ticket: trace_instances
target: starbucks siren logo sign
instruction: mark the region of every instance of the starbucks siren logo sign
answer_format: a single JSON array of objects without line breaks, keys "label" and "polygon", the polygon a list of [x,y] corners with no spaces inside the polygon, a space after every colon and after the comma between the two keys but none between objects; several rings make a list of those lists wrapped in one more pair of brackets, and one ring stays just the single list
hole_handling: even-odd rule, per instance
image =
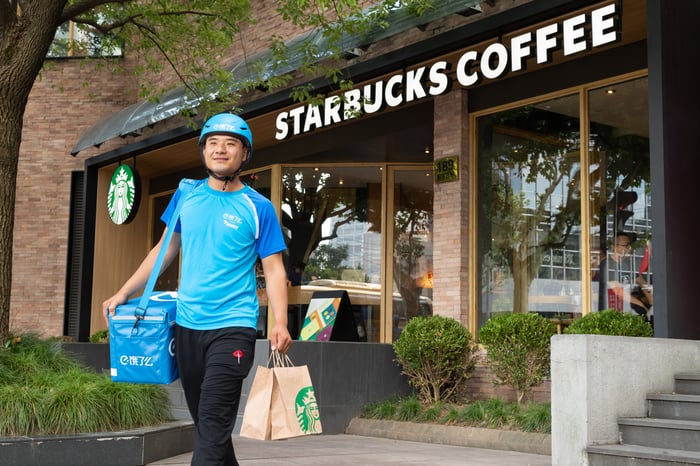
[{"label": "starbucks siren logo sign", "polygon": [[134,217],[137,211],[140,197],[140,181],[135,169],[123,164],[118,166],[113,175],[110,182],[107,201],[109,216],[114,223],[119,225],[129,223]]},{"label": "starbucks siren logo sign", "polygon": [[312,386],[307,386],[298,391],[295,401],[295,408],[297,420],[300,428],[304,434],[314,434],[322,432],[319,409],[315,395],[314,390]]}]

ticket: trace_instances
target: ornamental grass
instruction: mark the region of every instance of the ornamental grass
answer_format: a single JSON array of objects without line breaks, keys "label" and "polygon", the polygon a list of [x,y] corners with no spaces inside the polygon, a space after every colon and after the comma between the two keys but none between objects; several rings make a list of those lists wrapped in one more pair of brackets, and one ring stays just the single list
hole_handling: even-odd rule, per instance
[{"label": "ornamental grass", "polygon": [[462,403],[448,403],[440,401],[433,403],[422,403],[417,396],[413,395],[404,398],[395,397],[379,402],[369,404],[364,407],[361,417],[369,419],[376,419],[402,421],[420,423],[487,428],[528,432],[551,433],[551,410],[550,403],[511,403],[498,398],[494,398],[487,400],[479,400]]},{"label": "ornamental grass", "polygon": [[57,343],[30,335],[12,336],[0,350],[0,437],[55,435],[126,430],[159,424],[171,420],[169,395],[164,388],[156,385],[113,383],[109,376],[83,367],[73,359],[64,354]]}]

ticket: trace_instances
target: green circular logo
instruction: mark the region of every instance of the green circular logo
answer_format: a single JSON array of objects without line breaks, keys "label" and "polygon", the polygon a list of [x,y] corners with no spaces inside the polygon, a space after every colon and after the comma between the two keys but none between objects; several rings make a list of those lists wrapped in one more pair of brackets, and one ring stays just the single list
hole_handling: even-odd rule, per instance
[{"label": "green circular logo", "polygon": [[135,169],[123,164],[118,166],[112,176],[109,187],[107,203],[109,215],[114,224],[125,224],[130,222],[134,217],[137,211],[140,197],[140,181]]},{"label": "green circular logo", "polygon": [[310,434],[319,433],[321,427],[319,409],[316,399],[313,387],[312,386],[302,387],[297,394],[295,401],[296,415],[298,423],[302,431],[306,434]]}]

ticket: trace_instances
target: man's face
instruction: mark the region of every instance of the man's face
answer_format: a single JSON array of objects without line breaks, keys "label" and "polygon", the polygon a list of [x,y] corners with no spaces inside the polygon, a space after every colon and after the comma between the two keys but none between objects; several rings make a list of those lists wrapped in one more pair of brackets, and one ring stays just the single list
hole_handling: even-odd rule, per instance
[{"label": "man's face", "polygon": [[203,153],[208,169],[220,176],[228,176],[233,175],[247,158],[248,150],[240,139],[227,135],[212,135],[206,138],[203,149]]},{"label": "man's face", "polygon": [[628,255],[631,250],[631,244],[630,239],[626,236],[618,236],[615,241],[613,248],[614,253],[620,256]]}]

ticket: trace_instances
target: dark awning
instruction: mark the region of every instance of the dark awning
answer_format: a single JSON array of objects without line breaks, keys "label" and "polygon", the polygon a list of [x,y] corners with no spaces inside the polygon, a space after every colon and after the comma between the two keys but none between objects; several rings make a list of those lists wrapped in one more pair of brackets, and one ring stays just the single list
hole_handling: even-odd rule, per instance
[{"label": "dark awning", "polygon": [[[90,147],[98,147],[109,139],[137,133],[144,128],[176,115],[182,110],[196,108],[201,100],[189,97],[184,86],[173,90],[160,97],[157,101],[146,100],[132,105],[102,119],[84,133],[71,151],[71,155],[76,155],[81,151]],[[350,55],[375,42],[387,38],[414,27],[419,27],[454,13],[469,15],[480,12],[480,4],[485,0],[444,0],[440,5],[430,9],[421,16],[416,16],[399,7],[391,11],[387,19],[389,27],[363,36],[354,36],[348,35],[342,39],[343,49]],[[316,44],[319,54],[319,61],[328,51],[327,41],[319,31],[312,31],[293,39],[287,43],[289,54],[285,63],[275,63],[269,50],[258,53],[234,65],[230,70],[234,78],[231,82],[240,82],[253,76],[253,70],[263,77],[268,76],[282,75],[296,70],[302,62],[302,45],[311,41]]]}]

